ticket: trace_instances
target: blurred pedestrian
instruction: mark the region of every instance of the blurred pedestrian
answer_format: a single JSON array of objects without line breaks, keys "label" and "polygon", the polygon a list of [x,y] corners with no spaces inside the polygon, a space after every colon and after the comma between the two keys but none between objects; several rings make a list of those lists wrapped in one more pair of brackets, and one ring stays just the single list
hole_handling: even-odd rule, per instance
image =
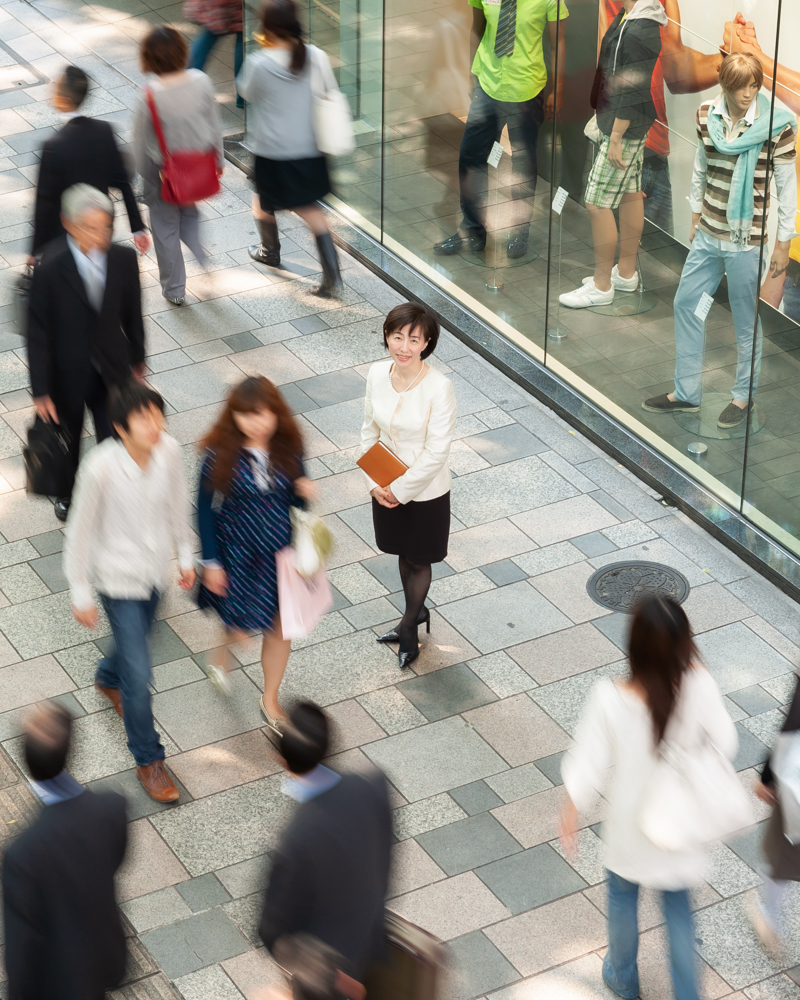
[{"label": "blurred pedestrian", "polygon": [[[284,638],[280,627],[275,552],[291,544],[292,533],[290,509],[316,497],[316,487],[305,474],[302,457],[303,445],[300,430],[284,398],[273,384],[262,375],[245,379],[231,392],[220,418],[201,443],[206,453],[202,469],[198,501],[198,517],[203,563],[200,605],[217,611],[232,642],[253,629],[263,634],[261,658],[265,689],[259,705],[267,725],[278,735],[286,716],[277,699],[292,643]],[[229,690],[227,646],[212,652],[208,671],[213,682],[224,691]]]},{"label": "blurred pedestrian", "polygon": [[131,188],[130,181],[111,126],[108,122],[83,115],[80,110],[88,92],[89,82],[84,70],[69,64],[55,84],[53,104],[64,120],[64,125],[55,135],[46,141],[42,150],[36,193],[31,264],[49,242],[65,234],[60,215],[62,194],[77,183],[88,184],[108,196],[109,188],[116,188],[123,197],[134,242],[140,253],[146,253],[150,244]]},{"label": "blurred pedestrian", "polygon": [[336,249],[324,215],[314,203],[330,193],[331,187],[326,158],[319,150],[314,130],[313,93],[337,86],[328,57],[320,48],[304,43],[295,0],[267,0],[262,8],[260,33],[255,36],[262,49],[248,57],[245,67],[237,80],[238,93],[251,104],[252,122],[248,122],[248,144],[255,154],[254,174],[256,193],[253,199],[253,210],[262,242],[250,248],[251,259],[276,268],[280,263],[280,245],[275,215],[276,210],[291,210],[300,216],[314,234],[322,266],[323,280],[315,294],[325,297],[337,296],[341,289],[341,277]]},{"label": "blurred pedestrian", "polygon": [[[62,424],[69,436],[73,470],[78,468],[85,407],[91,411],[98,443],[111,434],[106,412],[107,390],[143,373],[145,349],[138,261],[135,250],[112,242],[113,206],[107,195],[87,184],[75,184],[62,195],[62,222],[67,234],[52,244],[46,257],[34,271],[29,307],[28,354],[32,394],[38,416]],[[60,521],[66,520],[70,504],[71,488],[68,494],[55,500],[55,514]]]},{"label": "blurred pedestrian", "polygon": [[73,616],[80,624],[95,630],[99,614],[91,591],[94,582],[114,636],[114,651],[100,661],[94,687],[107,698],[123,720],[139,780],[149,795],[159,802],[174,802],[180,795],[164,765],[165,750],[154,727],[150,689],[152,669],[148,641],[159,599],[169,579],[174,548],[177,552],[180,587],[190,589],[195,580],[187,489],[181,452],[178,442],[163,432],[163,399],[143,383],[132,382],[110,393],[109,416],[114,436],[90,452],[81,467],[73,509],[68,522],[64,555],[64,572],[70,587]]},{"label": "blurred pedestrian", "polygon": [[300,804],[275,853],[259,928],[260,936],[272,953],[284,935],[311,934],[344,958],[343,972],[359,981],[371,961],[382,959],[385,941],[384,906],[389,875],[392,828],[387,782],[380,770],[339,775],[321,763],[329,751],[330,730],[327,715],[312,702],[299,702],[293,709],[279,744],[286,772],[283,790]]},{"label": "blurred pedestrian", "polygon": [[706,859],[702,849],[663,850],[646,837],[640,825],[640,813],[661,753],[672,744],[694,748],[710,741],[726,758],[733,758],[737,744],[736,732],[716,683],[700,662],[684,610],[669,598],[645,597],[634,614],[629,643],[630,676],[624,680],[602,679],[594,686],[576,733],[576,744],[563,763],[562,774],[567,795],[562,821],[562,837],[569,852],[573,853],[579,813],[589,813],[601,793],[607,801],[607,815],[603,825],[608,881],[609,946],[603,964],[603,981],[621,998],[639,997],[637,900],[640,885],[660,890],[669,939],[671,976],[676,1000],[698,1000],[691,904],[688,889],[702,881]]},{"label": "blurred pedestrian", "polygon": [[114,876],[124,859],[127,837],[126,805],[124,797],[114,792],[95,793],[83,787],[65,770],[72,720],[68,710],[56,703],[45,703],[35,708],[25,722],[23,752],[33,789],[45,807],[29,827],[7,848],[2,862],[3,908],[8,1000],[101,1000],[123,980],[126,962],[125,937],[115,896]]},{"label": "blurred pedestrian", "polygon": [[[774,807],[764,835],[763,850],[767,863],[768,872],[762,872],[763,883],[760,892],[760,901],[755,902],[751,914],[754,927],[765,948],[774,955],[780,955],[786,934],[785,917],[783,912],[787,883],[791,881],[800,882],[800,843],[794,843],[786,836],[783,813],[776,780],[773,770],[774,749],[762,770],[761,783],[756,789],[756,793],[761,800]],[[800,677],[798,679],[788,714],[781,728],[781,734],[793,734],[800,731]]]},{"label": "blurred pedestrian", "polygon": [[199,237],[199,213],[196,205],[179,205],[163,201],[160,174],[163,160],[147,99],[147,89],[151,93],[163,129],[167,150],[175,151],[215,152],[220,176],[224,165],[222,133],[215,91],[211,80],[198,69],[187,69],[189,50],[183,36],[172,26],[161,25],[151,29],[140,44],[141,72],[152,75],[138,105],[134,126],[134,141],[137,169],[143,179],[145,201],[150,211],[150,224],[158,264],[163,296],[173,305],[180,306],[185,302],[186,273],[181,244],[185,244],[200,263],[204,264],[207,256]]},{"label": "blurred pedestrian", "polygon": [[[243,7],[242,0],[185,0],[183,7],[183,16],[191,22],[200,25],[204,30],[193,40],[190,51],[190,67],[202,71],[210,54],[220,39],[230,34],[235,34],[234,67],[234,77],[238,76],[243,63]],[[244,108],[244,102],[237,92],[236,107]]]},{"label": "blurred pedestrian", "polygon": [[409,302],[393,307],[383,325],[383,338],[392,360],[374,363],[367,377],[364,421],[361,434],[361,455],[380,441],[408,467],[407,471],[384,489],[367,476],[367,485],[372,497],[372,513],[377,546],[381,551],[399,556],[399,570],[405,598],[405,611],[399,626],[379,637],[377,642],[399,643],[400,668],[406,668],[419,656],[418,625],[425,624],[430,632],[430,611],[424,606],[432,576],[432,563],[443,561],[447,554],[450,525],[450,487],[449,454],[455,430],[457,411],[452,382],[423,360],[433,354],[439,338],[439,325],[434,315],[425,306]]}]

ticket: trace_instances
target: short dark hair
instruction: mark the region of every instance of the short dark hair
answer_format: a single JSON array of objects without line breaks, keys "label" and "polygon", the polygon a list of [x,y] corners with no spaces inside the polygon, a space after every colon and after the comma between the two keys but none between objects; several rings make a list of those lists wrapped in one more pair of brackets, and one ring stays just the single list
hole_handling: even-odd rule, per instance
[{"label": "short dark hair", "polygon": [[173,27],[166,25],[160,25],[152,28],[141,42],[140,53],[141,66],[144,72],[160,75],[176,72],[187,67],[189,52],[189,48],[183,36]]},{"label": "short dark hair", "polygon": [[89,79],[85,72],[77,66],[68,65],[57,83],[57,90],[63,97],[67,99],[76,110],[81,106],[85,99],[89,88]]},{"label": "short dark hair", "polygon": [[393,307],[386,316],[383,327],[383,333],[384,345],[388,347],[388,337],[398,330],[410,325],[413,330],[418,330],[426,341],[426,345],[420,356],[423,360],[433,354],[438,342],[440,330],[438,320],[431,310],[420,304],[412,302],[406,302]]},{"label": "short dark hair", "polygon": [[25,733],[23,750],[25,762],[31,777],[36,781],[44,781],[54,778],[64,770],[69,749],[72,725],[72,716],[64,706],[56,702],[49,702],[39,707],[48,717],[47,733],[33,729]]},{"label": "short dark hair", "polygon": [[113,387],[109,392],[107,408],[109,421],[111,425],[114,437],[119,438],[118,427],[127,432],[129,428],[129,418],[132,413],[155,407],[164,413],[165,409],[164,400],[160,394],[143,383],[132,380],[122,385]]},{"label": "short dark hair", "polygon": [[307,773],[317,766],[326,755],[328,749],[330,728],[327,716],[319,706],[309,701],[298,702],[289,713],[289,720],[280,739],[280,751],[290,773],[301,775]]}]

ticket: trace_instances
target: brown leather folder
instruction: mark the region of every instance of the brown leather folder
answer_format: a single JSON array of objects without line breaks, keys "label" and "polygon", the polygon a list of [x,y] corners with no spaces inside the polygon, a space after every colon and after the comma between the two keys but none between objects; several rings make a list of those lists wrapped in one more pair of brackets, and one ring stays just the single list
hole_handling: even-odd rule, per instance
[{"label": "brown leather folder", "polygon": [[357,465],[376,483],[384,489],[407,471],[408,467],[389,449],[379,441],[357,460]]}]

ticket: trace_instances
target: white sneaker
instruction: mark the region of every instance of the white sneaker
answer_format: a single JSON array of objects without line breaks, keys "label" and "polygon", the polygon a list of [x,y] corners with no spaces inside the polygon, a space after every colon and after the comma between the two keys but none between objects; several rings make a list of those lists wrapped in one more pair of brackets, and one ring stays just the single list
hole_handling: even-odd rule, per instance
[{"label": "white sneaker", "polygon": [[562,305],[568,308],[577,309],[609,304],[613,302],[615,294],[614,287],[607,291],[602,291],[596,288],[593,277],[590,277],[578,288],[571,292],[560,295],[559,300]]},{"label": "white sneaker", "polygon": [[611,282],[613,287],[618,290],[626,292],[634,292],[638,290],[639,284],[639,276],[637,271],[632,278],[625,278],[620,275],[617,264],[612,268]]},{"label": "white sneaker", "polygon": [[217,665],[208,663],[207,668],[208,678],[221,694],[228,696],[231,694],[232,686],[229,674],[225,669]]}]

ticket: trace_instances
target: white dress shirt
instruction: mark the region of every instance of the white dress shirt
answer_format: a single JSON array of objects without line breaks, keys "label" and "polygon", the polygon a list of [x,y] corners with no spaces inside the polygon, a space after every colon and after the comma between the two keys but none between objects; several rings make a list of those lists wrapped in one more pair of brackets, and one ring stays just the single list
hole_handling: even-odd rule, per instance
[{"label": "white dress shirt", "polygon": [[188,494],[180,445],[164,433],[152,453],[147,469],[142,469],[132,458],[120,440],[107,439],[92,450],[81,462],[67,524],[63,562],[64,572],[70,587],[72,604],[81,611],[93,606],[92,583],[104,596],[121,599],[147,600],[154,589],[163,590],[168,581],[173,552],[176,548],[180,569],[194,568]]},{"label": "white dress shirt", "polygon": [[96,312],[100,312],[104,295],[107,278],[107,252],[102,252],[96,249],[91,249],[87,255],[83,253],[74,239],[68,235],[67,242],[84,285],[90,303]]},{"label": "white dress shirt", "polygon": [[[778,241],[790,241],[796,236],[795,227],[798,206],[798,181],[796,171],[796,160],[787,162],[775,159],[771,162],[778,195]],[[688,201],[692,212],[696,214],[701,214],[706,190],[708,161],[703,141],[698,141]],[[709,114],[714,114],[723,119],[728,137],[734,138],[741,134],[754,123],[759,113],[757,100],[753,101],[742,119],[734,122],[728,110],[724,93],[718,97],[709,110]],[[753,243],[737,244],[704,233],[705,238],[723,252],[748,252],[757,247]]]},{"label": "white dress shirt", "polygon": [[[361,435],[361,455],[379,440],[408,466],[408,470],[391,484],[391,491],[400,503],[435,499],[450,491],[449,453],[454,434],[457,411],[454,389],[449,379],[433,368],[412,388],[404,392],[396,392],[389,377],[392,361],[382,361],[373,365],[368,373],[365,404],[365,415]],[[368,491],[378,485],[366,476]]]},{"label": "white dress shirt", "polygon": [[[640,829],[640,814],[658,759],[654,743],[652,717],[643,699],[606,677],[594,685],[575,734],[575,744],[562,762],[562,775],[566,791],[581,814],[586,815],[593,810],[601,794],[606,800],[602,830],[606,867],[628,881],[663,890],[679,890],[695,885],[703,878],[706,865],[705,850],[665,851],[655,846]],[[688,749],[702,743],[702,733],[730,760],[736,753],[738,737],[715,680],[703,666],[685,672],[678,701],[667,727],[667,741]]]}]

